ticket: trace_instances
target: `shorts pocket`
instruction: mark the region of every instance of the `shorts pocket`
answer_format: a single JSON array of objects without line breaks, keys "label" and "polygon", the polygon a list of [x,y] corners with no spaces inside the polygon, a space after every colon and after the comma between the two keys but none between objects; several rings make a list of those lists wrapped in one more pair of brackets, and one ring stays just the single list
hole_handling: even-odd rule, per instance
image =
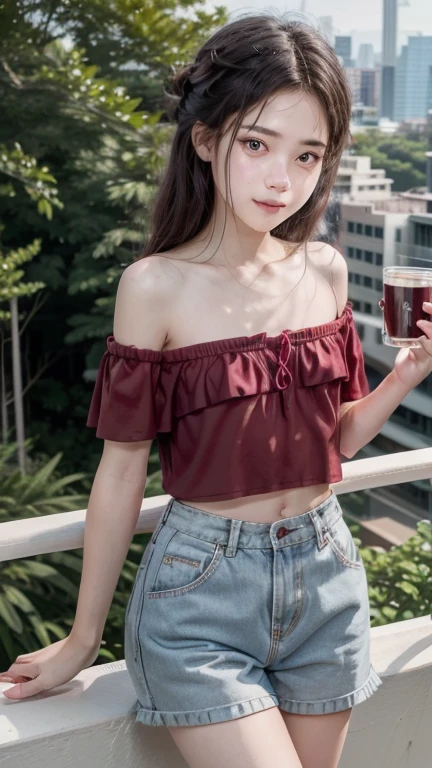
[{"label": "shorts pocket", "polygon": [[326,531],[325,535],[333,552],[342,564],[348,567],[359,569],[363,568],[363,563],[359,549],[355,543],[349,528],[341,514],[338,520]]},{"label": "shorts pocket", "polygon": [[150,590],[145,592],[148,598],[173,597],[179,596],[197,588],[211,577],[215,571],[223,555],[223,548],[221,544],[208,542],[177,530],[170,538],[164,550]]}]

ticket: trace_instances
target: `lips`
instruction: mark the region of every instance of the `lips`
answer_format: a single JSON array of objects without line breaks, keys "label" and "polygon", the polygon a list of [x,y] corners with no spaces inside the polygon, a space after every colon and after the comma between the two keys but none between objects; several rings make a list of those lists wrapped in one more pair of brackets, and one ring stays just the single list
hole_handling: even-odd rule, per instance
[{"label": "lips", "polygon": [[286,207],[284,205],[276,204],[270,204],[262,202],[254,201],[258,208],[259,207],[261,211],[266,213],[267,214],[271,215],[280,211],[282,207]]},{"label": "lips", "polygon": [[270,207],[279,208],[286,207],[285,204],[277,203],[273,201],[267,200],[263,201],[259,201],[253,200],[258,204],[265,205]]}]

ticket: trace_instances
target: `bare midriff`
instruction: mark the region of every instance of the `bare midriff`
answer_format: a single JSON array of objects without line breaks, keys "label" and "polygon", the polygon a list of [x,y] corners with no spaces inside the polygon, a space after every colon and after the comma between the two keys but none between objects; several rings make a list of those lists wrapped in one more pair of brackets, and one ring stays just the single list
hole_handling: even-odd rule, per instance
[{"label": "bare midriff", "polygon": [[330,486],[323,484],[280,491],[222,501],[208,502],[196,502],[192,500],[179,499],[183,504],[217,515],[253,522],[267,523],[302,514],[317,506],[331,494]]}]

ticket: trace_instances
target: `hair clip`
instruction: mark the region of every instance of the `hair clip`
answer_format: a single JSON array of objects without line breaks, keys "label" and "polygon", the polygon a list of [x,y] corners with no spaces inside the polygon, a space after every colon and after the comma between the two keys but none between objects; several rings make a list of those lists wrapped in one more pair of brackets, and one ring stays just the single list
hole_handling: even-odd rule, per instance
[{"label": "hair clip", "polygon": [[212,62],[214,62],[216,55],[217,57],[217,53],[216,49],[211,49],[211,58]]}]

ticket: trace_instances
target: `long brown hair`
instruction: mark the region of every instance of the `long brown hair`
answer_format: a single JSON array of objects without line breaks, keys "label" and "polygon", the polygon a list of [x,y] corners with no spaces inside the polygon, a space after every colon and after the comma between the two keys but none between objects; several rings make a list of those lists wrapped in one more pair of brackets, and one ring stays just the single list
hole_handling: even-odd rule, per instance
[{"label": "long brown hair", "polygon": [[223,127],[230,116],[235,116],[232,135],[225,162],[226,179],[228,179],[229,158],[236,135],[246,113],[261,101],[264,107],[270,97],[277,92],[291,90],[312,94],[319,100],[327,117],[329,140],[317,186],[308,201],[295,213],[273,230],[271,234],[287,242],[306,245],[314,236],[327,205],[336,176],[341,155],[348,142],[351,111],[351,96],[343,69],[332,47],[318,31],[308,24],[300,21],[288,21],[268,13],[240,18],[225,25],[214,33],[198,52],[193,62],[176,73],[172,81],[172,94],[178,98],[174,116],[178,124],[172,143],[169,159],[152,207],[150,238],[139,258],[169,250],[190,240],[199,234],[211,220],[214,206],[214,186],[211,164],[200,159],[193,146],[191,135],[196,120],[202,122],[218,147],[223,134]]}]

